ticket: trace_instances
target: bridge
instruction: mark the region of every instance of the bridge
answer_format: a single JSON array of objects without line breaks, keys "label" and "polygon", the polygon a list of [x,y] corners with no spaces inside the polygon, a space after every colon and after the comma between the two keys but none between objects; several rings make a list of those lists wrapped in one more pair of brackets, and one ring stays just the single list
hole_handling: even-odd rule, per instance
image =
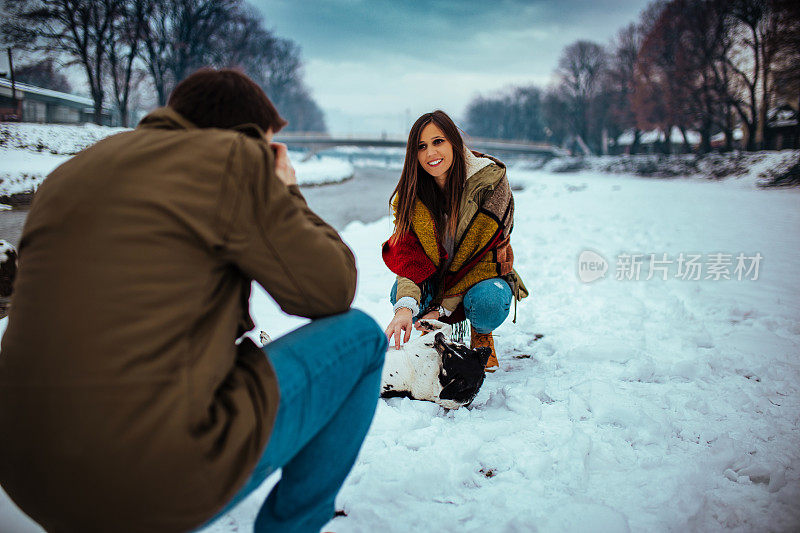
[{"label": "bridge", "polygon": [[[280,133],[274,137],[276,141],[284,143],[293,148],[305,148],[309,150],[309,156],[321,150],[341,146],[400,148],[406,150],[406,139],[389,138],[385,137],[378,138],[360,137],[334,137],[324,134],[296,133]],[[566,151],[556,146],[546,143],[475,138],[468,138],[464,140],[470,149],[490,154],[540,155],[550,157],[554,157],[566,155]]]}]

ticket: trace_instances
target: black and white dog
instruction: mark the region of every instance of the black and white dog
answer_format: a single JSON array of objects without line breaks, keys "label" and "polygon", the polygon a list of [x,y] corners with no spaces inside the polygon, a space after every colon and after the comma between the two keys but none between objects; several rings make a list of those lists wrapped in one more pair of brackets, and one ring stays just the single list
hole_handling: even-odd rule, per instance
[{"label": "black and white dog", "polygon": [[0,240],[0,319],[4,318],[8,314],[10,306],[10,300],[13,290],[13,285],[17,271],[17,263],[18,257],[17,252],[13,245],[4,240]]},{"label": "black and white dog", "polygon": [[424,320],[419,323],[431,332],[435,332],[413,338],[399,349],[389,346],[383,368],[381,397],[405,396],[414,399],[431,401],[449,409],[456,409],[472,402],[484,381],[485,373],[484,369],[491,352],[489,348],[470,349],[463,344],[450,340],[452,329],[450,325],[435,320]]},{"label": "black and white dog", "polygon": [[18,256],[15,247],[11,244],[4,240],[0,240],[0,297],[10,297],[13,291],[13,283],[16,276],[17,268],[17,262]]}]

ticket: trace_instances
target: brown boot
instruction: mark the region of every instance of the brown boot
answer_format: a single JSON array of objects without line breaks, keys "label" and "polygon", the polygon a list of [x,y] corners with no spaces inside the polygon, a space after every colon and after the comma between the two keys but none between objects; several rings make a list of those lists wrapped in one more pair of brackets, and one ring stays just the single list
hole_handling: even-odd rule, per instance
[{"label": "brown boot", "polygon": [[488,347],[491,349],[491,353],[485,367],[485,371],[490,373],[495,371],[500,367],[497,358],[492,333],[486,333],[484,334],[476,332],[475,328],[471,326],[471,349],[476,349],[482,347]]}]

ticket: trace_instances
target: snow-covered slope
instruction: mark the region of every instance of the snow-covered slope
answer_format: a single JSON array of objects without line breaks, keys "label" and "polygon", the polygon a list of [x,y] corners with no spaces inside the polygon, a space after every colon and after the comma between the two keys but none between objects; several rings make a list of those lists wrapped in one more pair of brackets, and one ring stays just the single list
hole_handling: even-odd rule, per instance
[{"label": "snow-covered slope", "polygon": [[[35,191],[44,178],[56,167],[80,151],[106,137],[127,130],[123,128],[112,128],[90,124],[78,126],[23,123],[1,123],[0,128],[0,197]],[[345,160],[327,156],[316,156],[304,161],[304,154],[291,151],[290,155],[300,186],[341,182],[352,177],[354,172],[353,166]]]},{"label": "snow-covered slope", "polygon": [[97,125],[89,123],[80,125],[41,124],[35,123],[1,123],[0,128],[0,146],[7,148],[17,148],[35,152],[42,152],[59,155],[74,155],[89,146],[111,135],[125,131],[128,128],[115,128]]}]

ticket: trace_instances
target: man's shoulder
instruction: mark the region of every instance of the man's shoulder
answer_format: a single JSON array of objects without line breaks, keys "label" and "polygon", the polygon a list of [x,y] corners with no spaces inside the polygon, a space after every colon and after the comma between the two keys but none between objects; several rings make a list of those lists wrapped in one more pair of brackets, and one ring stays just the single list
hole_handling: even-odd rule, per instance
[{"label": "man's shoulder", "polygon": [[238,131],[212,128],[174,130],[151,128],[138,128],[105,139],[84,151],[85,155],[101,160],[135,157],[138,166],[145,167],[171,161],[178,163],[189,171],[199,165],[208,169],[216,166],[230,168],[233,163],[249,166],[256,165],[268,158],[269,147],[266,142],[258,140]]}]

